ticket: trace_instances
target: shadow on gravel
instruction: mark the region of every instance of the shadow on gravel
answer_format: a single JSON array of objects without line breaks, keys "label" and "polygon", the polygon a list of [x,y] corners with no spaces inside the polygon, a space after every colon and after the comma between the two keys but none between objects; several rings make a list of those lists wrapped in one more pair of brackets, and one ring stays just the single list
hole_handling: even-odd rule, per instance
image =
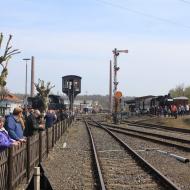
[{"label": "shadow on gravel", "polygon": [[[40,174],[40,190],[53,190],[53,189],[48,179],[45,174],[44,170],[41,164],[39,164],[41,176]],[[28,186],[26,190],[34,190],[34,177],[32,177],[32,178],[29,185]]]}]

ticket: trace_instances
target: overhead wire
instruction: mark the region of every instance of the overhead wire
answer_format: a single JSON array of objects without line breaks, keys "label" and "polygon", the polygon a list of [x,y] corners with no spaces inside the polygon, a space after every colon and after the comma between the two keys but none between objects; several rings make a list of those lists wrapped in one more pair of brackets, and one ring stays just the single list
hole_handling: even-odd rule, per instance
[{"label": "overhead wire", "polygon": [[149,14],[136,10],[129,8],[126,7],[122,5],[117,4],[103,0],[94,0],[100,3],[114,7],[125,10],[129,12],[131,12],[135,14],[141,15],[150,19],[152,19],[164,22],[171,23],[169,24],[180,26],[187,29],[190,29],[190,26],[186,25],[183,24],[175,21],[173,21],[169,19],[163,18]]},{"label": "overhead wire", "polygon": [[190,4],[190,1],[184,0],[178,0],[180,1],[187,4]]}]

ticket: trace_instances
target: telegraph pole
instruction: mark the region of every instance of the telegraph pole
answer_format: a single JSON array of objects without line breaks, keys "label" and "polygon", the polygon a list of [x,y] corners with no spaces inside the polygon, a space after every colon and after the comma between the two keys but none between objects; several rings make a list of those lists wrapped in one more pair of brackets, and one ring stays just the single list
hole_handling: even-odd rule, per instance
[{"label": "telegraph pole", "polygon": [[31,61],[31,97],[34,97],[34,88],[35,90],[34,81],[34,71],[35,73],[34,68],[34,62],[35,64],[34,60],[34,56],[32,56]]},{"label": "telegraph pole", "polygon": [[29,58],[25,58],[22,60],[26,61],[26,65],[25,78],[25,94],[24,105],[27,105],[27,90],[28,76],[28,72],[27,61],[31,60]]},{"label": "telegraph pole", "polygon": [[110,74],[109,87],[109,104],[110,108],[109,106],[110,110],[110,113],[112,113],[113,100],[111,99],[113,98],[112,95],[112,62],[110,59]]}]

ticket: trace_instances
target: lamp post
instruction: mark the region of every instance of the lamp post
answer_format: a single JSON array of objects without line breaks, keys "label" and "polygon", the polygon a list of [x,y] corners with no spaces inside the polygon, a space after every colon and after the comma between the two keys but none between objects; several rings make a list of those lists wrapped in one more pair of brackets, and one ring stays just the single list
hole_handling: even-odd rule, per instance
[{"label": "lamp post", "polygon": [[114,117],[114,123],[118,123],[118,119],[117,115],[118,113],[117,114],[118,106],[118,100],[115,96],[116,96],[117,88],[117,87],[119,83],[117,79],[117,73],[120,68],[118,67],[117,62],[117,57],[118,57],[120,53],[128,53],[128,50],[117,50],[116,48],[111,52],[113,52],[114,58],[114,83],[113,81],[114,87],[113,91],[114,95],[114,107],[115,107],[114,112],[113,119]]},{"label": "lamp post", "polygon": [[31,60],[29,58],[25,58],[23,59],[26,63],[26,67],[25,80],[25,92],[24,105],[28,104],[27,103],[27,83],[28,77],[27,73],[28,75],[27,61]]}]

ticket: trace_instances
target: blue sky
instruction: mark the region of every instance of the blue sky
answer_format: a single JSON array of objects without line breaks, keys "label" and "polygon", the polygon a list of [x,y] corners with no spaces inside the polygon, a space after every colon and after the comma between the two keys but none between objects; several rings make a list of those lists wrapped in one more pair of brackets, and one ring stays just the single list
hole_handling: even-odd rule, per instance
[{"label": "blue sky", "polygon": [[54,93],[61,92],[61,77],[67,75],[73,74],[82,76],[82,94],[108,94],[109,72],[109,61],[113,58],[112,51],[114,48],[130,50],[128,54],[121,54],[118,58],[118,62],[120,69],[118,73],[119,84],[118,89],[122,91],[125,96],[139,96],[151,94],[156,95],[167,93],[170,89],[182,83],[186,86],[190,84],[189,72],[190,68],[190,22],[190,0],[82,0],[8,0],[0,2],[2,9],[0,13],[0,30],[7,40],[9,34],[13,35],[12,43],[14,48],[20,49],[22,53],[13,57],[9,64],[8,89],[13,92],[24,92],[25,80],[25,64],[22,59],[28,57],[35,56],[35,77],[37,82],[38,78],[51,82],[56,86],[53,90]]}]

